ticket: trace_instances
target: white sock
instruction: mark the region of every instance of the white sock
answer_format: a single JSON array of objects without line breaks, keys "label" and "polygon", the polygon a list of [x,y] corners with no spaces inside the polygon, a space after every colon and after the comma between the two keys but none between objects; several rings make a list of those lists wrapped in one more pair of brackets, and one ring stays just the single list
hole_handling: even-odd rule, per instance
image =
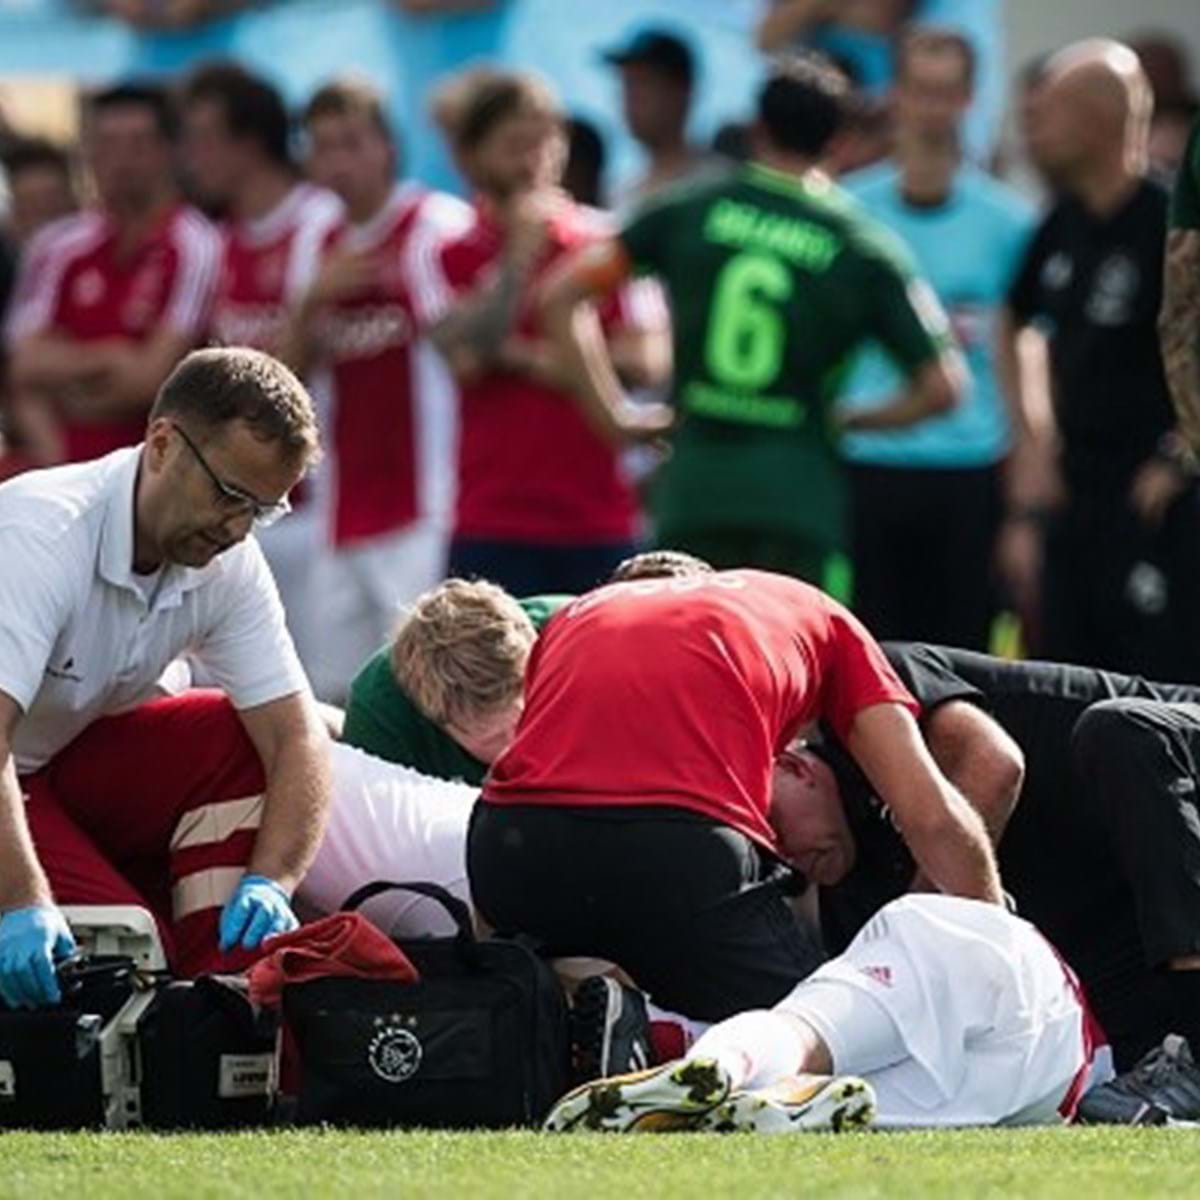
[{"label": "white sock", "polygon": [[802,1065],[806,1046],[795,1023],[770,1010],[753,1010],[739,1014],[712,1027],[699,1039],[688,1054],[689,1059],[707,1058],[716,1060],[729,1074],[734,1089],[766,1087],[782,1077],[798,1073]]}]

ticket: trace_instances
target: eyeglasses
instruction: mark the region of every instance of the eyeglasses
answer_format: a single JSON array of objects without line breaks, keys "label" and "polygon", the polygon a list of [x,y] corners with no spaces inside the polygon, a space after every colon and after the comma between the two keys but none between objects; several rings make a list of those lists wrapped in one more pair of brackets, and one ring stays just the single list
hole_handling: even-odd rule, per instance
[{"label": "eyeglasses", "polygon": [[292,510],[287,497],[272,503],[265,503],[241,489],[222,480],[213,470],[201,452],[189,436],[179,425],[172,423],[172,427],[179,435],[209,478],[217,493],[220,507],[231,515],[243,516],[250,513],[254,525],[259,528],[268,528]]}]

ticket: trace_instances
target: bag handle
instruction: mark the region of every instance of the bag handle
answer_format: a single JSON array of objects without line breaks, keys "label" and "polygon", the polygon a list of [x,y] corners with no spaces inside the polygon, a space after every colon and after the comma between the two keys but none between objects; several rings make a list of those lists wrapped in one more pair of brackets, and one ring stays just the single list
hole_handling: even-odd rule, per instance
[{"label": "bag handle", "polygon": [[340,906],[341,911],[352,912],[374,897],[392,891],[404,891],[421,895],[439,904],[455,923],[456,927],[455,941],[460,955],[472,966],[479,966],[478,947],[471,911],[467,904],[439,884],[421,881],[399,882],[382,880],[366,884],[355,890]]}]

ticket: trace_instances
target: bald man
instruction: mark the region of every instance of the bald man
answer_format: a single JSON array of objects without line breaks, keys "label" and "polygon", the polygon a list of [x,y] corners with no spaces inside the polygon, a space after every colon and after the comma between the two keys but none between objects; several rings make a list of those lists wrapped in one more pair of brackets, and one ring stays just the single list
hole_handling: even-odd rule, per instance
[{"label": "bald man", "polygon": [[1145,176],[1151,97],[1146,79],[1134,52],[1117,42],[1096,38],[1070,47],[1049,61],[1028,102],[1030,152],[1058,189],[1059,199],[1042,223],[1008,297],[1000,339],[1020,435],[1001,550],[1014,590],[1026,593],[1040,576],[1041,656],[1174,680],[1200,681],[1200,501],[1191,462],[1175,424],[1156,334],[1169,197]]}]

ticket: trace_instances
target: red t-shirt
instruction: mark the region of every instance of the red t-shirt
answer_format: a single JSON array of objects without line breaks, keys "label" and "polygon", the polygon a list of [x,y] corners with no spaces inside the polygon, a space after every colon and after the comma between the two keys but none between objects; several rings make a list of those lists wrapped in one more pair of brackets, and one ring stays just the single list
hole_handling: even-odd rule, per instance
[{"label": "red t-shirt", "polygon": [[322,249],[371,254],[380,264],[379,276],[368,288],[328,306],[319,316],[314,335],[322,355],[330,365],[332,381],[331,472],[333,499],[331,541],[339,546],[395,531],[427,516],[446,517],[453,486],[453,444],[457,398],[444,364],[432,346],[417,334],[423,320],[421,286],[412,259],[440,237],[460,236],[474,219],[470,208],[458,201],[400,183],[382,211],[365,224],[354,226],[343,218],[327,232]]},{"label": "red t-shirt", "polygon": [[[457,536],[566,546],[626,541],[636,535],[638,510],[635,493],[623,469],[620,452],[597,435],[588,424],[576,399],[516,373],[496,371],[462,387],[458,491],[455,530]],[[503,232],[484,208],[470,234],[445,246],[439,258],[449,288],[458,295],[470,291],[495,264],[503,250]],[[529,293],[561,255],[602,236],[605,228],[593,211],[573,206],[552,231],[548,247],[531,280]],[[532,338],[540,334],[535,313],[527,295],[518,321],[517,334]],[[613,329],[623,320],[619,300],[602,307],[601,318],[606,329]]]},{"label": "red t-shirt", "polygon": [[233,222],[226,226],[221,270],[212,312],[212,337],[219,345],[248,346],[268,352],[276,350],[286,322],[288,305],[296,296],[303,281],[311,277],[312,268],[328,230],[340,216],[340,204],[331,193],[304,183],[295,184],[275,208],[260,218]]},{"label": "red t-shirt", "polygon": [[[198,341],[210,307],[219,261],[219,236],[206,219],[192,207],[180,204],[167,211],[152,231],[132,250],[122,254],[118,229],[104,213],[92,211],[65,218],[40,231],[26,254],[7,324],[7,338],[11,343],[37,333],[57,333],[84,342],[118,338],[140,344],[165,327]],[[68,461],[88,460],[141,441],[145,433],[146,413],[117,420],[71,420],[63,426]],[[155,397],[146,396],[147,412]]]},{"label": "red t-shirt", "polygon": [[877,644],[852,614],[817,589],[785,577],[757,571],[728,571],[706,576],[613,584],[581,597],[558,613],[539,636],[526,674],[526,708],[512,746],[495,764],[482,796],[487,803],[571,806],[667,805],[688,809],[712,818],[777,851],[768,818],[773,762],[804,724],[823,719],[844,739],[857,713],[876,704],[894,701],[917,713],[918,706],[885,659]]}]

